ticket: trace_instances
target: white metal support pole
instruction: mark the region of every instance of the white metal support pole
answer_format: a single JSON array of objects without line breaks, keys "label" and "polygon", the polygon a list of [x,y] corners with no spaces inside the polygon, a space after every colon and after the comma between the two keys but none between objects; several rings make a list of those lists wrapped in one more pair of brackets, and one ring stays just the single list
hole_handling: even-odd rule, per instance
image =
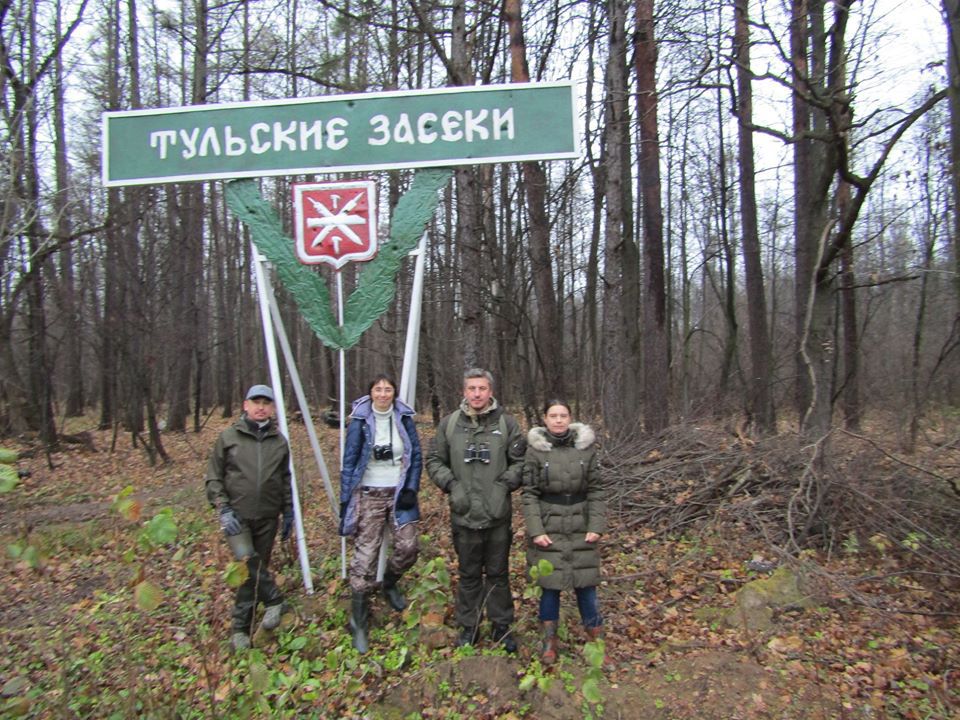
[{"label": "white metal support pole", "polygon": [[[281,433],[287,438],[289,437],[283,393],[270,310],[269,297],[272,291],[268,291],[268,281],[265,269],[265,259],[253,245],[252,250],[260,311],[272,387],[274,391],[278,425]],[[303,529],[296,475],[291,452],[289,459],[294,516],[297,527],[297,537],[298,553],[303,581],[307,594],[313,594],[312,580]]]},{"label": "white metal support pole", "polygon": [[424,279],[427,235],[425,231],[417,248],[411,255],[416,257],[415,270],[411,292],[410,305],[405,343],[404,356],[400,382],[399,395],[403,402],[412,408],[414,407],[417,381],[420,327],[421,321],[422,298]]},{"label": "white metal support pole", "polygon": [[270,309],[275,329],[291,379],[314,455],[334,517],[336,517],[338,510],[329,472],[320,447],[313,420],[296,364],[274,294],[268,283]]},{"label": "white metal support pole", "polygon": [[[345,368],[345,350],[341,348],[339,352],[339,402],[338,407],[340,438],[340,467],[342,472],[345,441],[346,393]],[[339,269],[336,274],[337,283],[338,317],[338,325],[342,329],[344,320],[344,302],[342,273]],[[347,579],[347,561],[346,538],[341,535],[341,579]],[[340,498],[342,503],[345,499]]]}]

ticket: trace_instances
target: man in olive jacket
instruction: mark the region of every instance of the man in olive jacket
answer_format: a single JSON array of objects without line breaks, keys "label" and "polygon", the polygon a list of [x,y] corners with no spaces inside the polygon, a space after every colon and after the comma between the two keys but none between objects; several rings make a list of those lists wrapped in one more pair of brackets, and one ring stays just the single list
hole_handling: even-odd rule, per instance
[{"label": "man in olive jacket", "polygon": [[512,538],[512,512],[511,493],[521,486],[525,442],[517,421],[500,407],[493,395],[493,377],[487,370],[473,368],[464,372],[463,399],[458,410],[441,420],[426,465],[431,481],[448,495],[454,546],[458,556],[459,581],[454,618],[460,628],[459,645],[473,644],[484,607],[493,627],[493,639],[502,643],[507,652],[516,652],[517,646],[511,630],[514,619],[514,608],[509,585],[509,555]]},{"label": "man in olive jacket", "polygon": [[248,579],[236,590],[232,620],[233,634],[230,642],[235,651],[250,648],[250,636],[256,604],[261,601],[265,606],[262,627],[273,629],[279,626],[283,609],[283,597],[268,567],[281,515],[283,519],[282,539],[288,538],[293,522],[293,510],[289,463],[289,447],[286,439],[279,431],[274,420],[275,408],[273,390],[265,385],[253,385],[247,393],[240,419],[219,436],[210,455],[205,482],[207,499],[219,515],[219,523],[237,560],[245,560],[249,571]]}]

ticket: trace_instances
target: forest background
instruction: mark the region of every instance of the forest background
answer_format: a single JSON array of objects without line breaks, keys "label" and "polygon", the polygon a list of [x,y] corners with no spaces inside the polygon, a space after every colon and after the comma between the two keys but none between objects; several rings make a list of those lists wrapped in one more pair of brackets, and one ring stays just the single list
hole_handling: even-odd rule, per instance
[{"label": "forest background", "polygon": [[[264,359],[246,229],[227,211],[219,182],[104,189],[100,185],[99,130],[102,111],[481,83],[573,79],[579,83],[582,160],[459,168],[430,227],[417,401],[436,418],[458,393],[460,367],[480,364],[496,373],[500,395],[533,416],[542,394],[569,396],[583,416],[602,417],[608,430],[657,432],[675,420],[741,414],[764,433],[776,430],[778,417],[817,436],[830,429],[838,406],[845,426],[857,429],[866,408],[898,411],[906,446],[913,442],[928,402],[951,402],[957,391],[957,242],[955,202],[956,99],[948,92],[950,5],[875,2],[787,3],[588,3],[424,4],[41,2],[0,4],[4,158],[0,255],[0,434],[32,431],[53,444],[64,419],[96,407],[101,428],[120,423],[163,453],[159,429],[196,429],[212,407],[231,415],[243,387],[263,377]],[[400,370],[412,263],[400,274],[398,302],[347,356],[349,398],[357,395],[370,372]],[[309,399],[323,406],[337,395],[335,355],[310,332],[291,301],[280,301]],[[310,178],[264,178],[262,190],[289,227],[291,182]],[[378,173],[385,221],[411,179],[408,171]]]},{"label": "forest background", "polygon": [[[123,437],[151,463],[177,463],[168,448],[236,413],[243,387],[264,380],[266,368],[247,230],[229,213],[220,182],[103,189],[100,183],[100,119],[103,111],[462,85],[574,79],[579,90],[581,160],[458,168],[429,227],[417,407],[434,423],[458,398],[462,368],[481,364],[495,372],[498,396],[530,424],[546,394],[570,397],[576,415],[599,424],[622,529],[651,528],[664,537],[710,519],[732,498],[744,499],[736,525],[795,557],[806,549],[899,551],[913,563],[911,579],[944,604],[923,611],[949,619],[956,610],[956,463],[960,273],[960,90],[957,1],[842,0],[531,2],[244,2],[100,0],[0,2],[0,147],[0,435],[23,445],[33,477],[56,482],[65,442],[115,450]],[[413,263],[398,276],[397,302],[347,355],[347,398],[361,394],[367,376],[385,370],[399,376]],[[280,306],[309,400],[322,410],[337,400],[337,357],[312,334],[280,287]],[[290,227],[290,184],[313,176],[262,179],[260,190]],[[384,222],[411,181],[411,172],[378,172]],[[705,456],[707,426],[725,440]],[[941,657],[938,676],[946,688],[953,657]],[[25,507],[48,491],[26,484]],[[349,267],[344,274],[348,293],[357,279]]]}]

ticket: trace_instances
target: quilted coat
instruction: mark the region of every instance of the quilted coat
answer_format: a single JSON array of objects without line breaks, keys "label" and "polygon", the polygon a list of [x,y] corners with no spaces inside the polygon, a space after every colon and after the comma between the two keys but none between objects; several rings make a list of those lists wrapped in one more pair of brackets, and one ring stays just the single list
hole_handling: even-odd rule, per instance
[{"label": "quilted coat", "polygon": [[[589,532],[601,534],[606,530],[606,508],[602,496],[594,433],[590,426],[580,423],[571,423],[568,433],[563,438],[554,436],[541,426],[529,430],[524,464],[522,498],[527,540],[527,563],[531,566],[546,558],[553,566],[553,572],[538,579],[543,588],[560,590],[596,586],[600,581],[600,555],[597,543],[587,543],[584,536]],[[545,533],[554,543],[545,549],[532,543],[533,538]]]}]

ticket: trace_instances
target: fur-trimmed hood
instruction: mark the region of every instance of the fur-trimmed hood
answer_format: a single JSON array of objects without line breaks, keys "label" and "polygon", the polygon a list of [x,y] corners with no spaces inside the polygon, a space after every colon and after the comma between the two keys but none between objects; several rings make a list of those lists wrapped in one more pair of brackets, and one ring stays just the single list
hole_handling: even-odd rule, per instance
[{"label": "fur-trimmed hood", "polygon": [[[595,443],[596,436],[591,427],[583,423],[573,422],[569,427],[573,445],[576,449],[585,450]],[[554,447],[549,433],[545,427],[534,427],[528,432],[527,441],[529,446],[539,451],[551,451]]]}]

